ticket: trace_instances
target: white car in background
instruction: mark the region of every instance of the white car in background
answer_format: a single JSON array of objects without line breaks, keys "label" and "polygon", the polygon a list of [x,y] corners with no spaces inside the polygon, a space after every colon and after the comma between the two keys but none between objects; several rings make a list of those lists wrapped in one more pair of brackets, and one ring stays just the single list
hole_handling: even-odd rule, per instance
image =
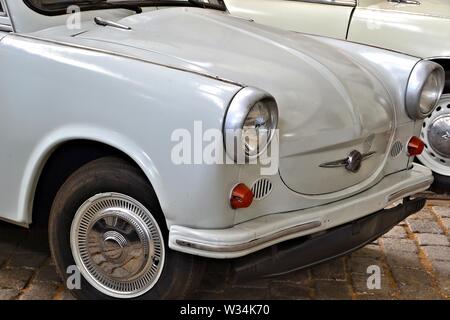
[{"label": "white car in background", "polygon": [[438,192],[450,193],[450,0],[444,0],[225,0],[228,9],[232,15],[251,19],[258,23],[265,24],[288,30],[342,39],[396,51],[430,60],[442,65],[446,73],[446,82],[444,93],[435,111],[425,119],[421,135],[426,144],[425,152],[417,158],[435,173],[434,189]]},{"label": "white car in background", "polygon": [[[424,120],[433,112],[444,87],[444,71],[440,65],[419,58],[329,38],[302,35],[252,23],[229,15],[221,1],[120,1],[0,0],[0,218],[25,227],[41,223],[48,231],[51,252],[60,275],[67,281],[76,269],[82,274],[81,287],[70,287],[77,297],[88,299],[136,298],[147,299],[184,297],[202,275],[205,259],[232,259],[239,276],[274,275],[304,267],[353,251],[377,238],[425,204],[425,199],[413,196],[427,189],[434,179],[429,169],[412,161],[425,147],[419,137]],[[208,162],[202,158],[213,140],[218,161]],[[190,141],[176,139],[178,134],[194,137],[192,154]],[[271,172],[264,170],[271,163],[277,164]],[[219,134],[205,138],[207,132]]]}]

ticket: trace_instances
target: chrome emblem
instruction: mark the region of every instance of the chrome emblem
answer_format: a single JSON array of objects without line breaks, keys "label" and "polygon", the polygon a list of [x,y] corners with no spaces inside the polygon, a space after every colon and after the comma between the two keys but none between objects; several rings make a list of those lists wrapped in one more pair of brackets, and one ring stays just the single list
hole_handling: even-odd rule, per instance
[{"label": "chrome emblem", "polygon": [[361,167],[363,161],[371,157],[376,153],[375,151],[364,154],[362,154],[358,151],[356,150],[352,150],[354,151],[351,151],[347,158],[329,162],[324,163],[320,165],[320,167],[327,168],[345,167],[348,171],[355,173],[359,171]]}]

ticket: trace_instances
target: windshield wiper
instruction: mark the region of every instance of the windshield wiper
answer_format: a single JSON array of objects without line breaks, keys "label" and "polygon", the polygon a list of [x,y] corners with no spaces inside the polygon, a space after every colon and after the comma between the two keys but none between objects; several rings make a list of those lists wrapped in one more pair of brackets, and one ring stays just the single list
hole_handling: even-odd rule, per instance
[{"label": "windshield wiper", "polygon": [[96,17],[95,16],[94,21],[97,25],[104,26],[108,26],[126,30],[130,30],[133,28],[117,23],[112,21],[106,20],[100,17]]},{"label": "windshield wiper", "polygon": [[[152,3],[156,6],[160,5],[161,6],[170,5],[168,6],[182,5],[182,1],[164,0],[141,0],[139,4],[137,3],[125,3],[118,1],[114,2],[110,2],[110,0],[93,0],[89,3],[97,5],[104,5],[111,8],[121,8],[136,11],[136,13],[143,13],[142,9],[140,5],[145,5],[147,2]],[[223,0],[188,0],[189,4],[196,7],[226,11],[226,6]]]},{"label": "windshield wiper", "polygon": [[189,3],[194,6],[202,8],[210,9],[214,9],[218,10],[225,11],[227,10],[226,6],[223,0],[188,0]]},{"label": "windshield wiper", "polygon": [[34,0],[23,0],[28,7],[39,13],[50,16],[61,15],[67,13],[67,6],[72,5],[78,5],[82,11],[120,8],[130,10],[139,13],[143,12],[142,7],[148,7],[152,6],[154,7],[187,6],[218,10],[223,11],[227,11],[227,9],[224,0],[138,0],[126,2],[119,0],[111,1],[113,0],[59,0],[56,2],[46,2],[43,4],[40,0],[38,5]]}]

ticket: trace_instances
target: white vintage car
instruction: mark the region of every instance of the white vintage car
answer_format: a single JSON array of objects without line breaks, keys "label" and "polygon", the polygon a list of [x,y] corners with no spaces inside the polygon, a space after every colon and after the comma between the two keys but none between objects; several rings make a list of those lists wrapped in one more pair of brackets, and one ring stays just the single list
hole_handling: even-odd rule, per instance
[{"label": "white vintage car", "polygon": [[[281,274],[350,252],[373,240],[424,205],[425,199],[412,196],[428,188],[434,179],[430,170],[411,161],[425,147],[419,137],[424,118],[433,112],[444,85],[444,70],[433,62],[380,49],[328,38],[296,34],[262,26],[228,15],[221,1],[118,1],[0,0],[0,211],[1,219],[27,227],[33,223],[48,226],[50,247],[60,273],[76,296],[83,298],[182,298],[202,275],[203,258],[231,259],[238,276]],[[74,270],[81,271],[81,288],[73,284]],[[221,155],[212,162],[203,154]]]},{"label": "white vintage car", "polygon": [[435,191],[450,194],[450,0],[288,0],[224,0],[231,14],[250,19],[260,23],[294,31],[337,38],[384,48],[423,58],[438,63],[443,66],[446,72],[446,83],[443,96],[434,112],[425,120],[421,135],[426,144],[425,151],[418,157],[419,161],[431,169],[435,175]]}]

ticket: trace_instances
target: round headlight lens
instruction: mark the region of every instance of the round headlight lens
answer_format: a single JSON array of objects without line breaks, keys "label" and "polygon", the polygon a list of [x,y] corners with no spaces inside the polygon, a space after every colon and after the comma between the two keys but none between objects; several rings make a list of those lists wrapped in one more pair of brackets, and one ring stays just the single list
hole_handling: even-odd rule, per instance
[{"label": "round headlight lens", "polygon": [[430,113],[434,108],[438,102],[441,93],[440,89],[441,85],[441,79],[440,74],[435,70],[428,78],[422,90],[420,101],[420,109],[421,113],[426,114]]},{"label": "round headlight lens", "polygon": [[406,94],[405,105],[408,116],[413,120],[422,119],[428,116],[435,108],[439,100],[443,90],[445,82],[445,73],[443,68],[439,64],[429,61],[423,60],[416,64],[416,65],[412,71],[409,79]]},{"label": "round headlight lens", "polygon": [[273,132],[276,128],[275,118],[271,111],[270,101],[263,101],[258,102],[252,107],[245,120],[242,130],[242,142],[247,156],[252,157],[256,156],[262,152],[267,146],[273,136]]},{"label": "round headlight lens", "polygon": [[273,138],[278,125],[278,108],[275,99],[268,93],[259,89],[247,87],[237,93],[233,99],[228,109],[224,122],[224,135],[225,147],[228,155],[236,162],[238,162],[258,157],[267,149]]}]

